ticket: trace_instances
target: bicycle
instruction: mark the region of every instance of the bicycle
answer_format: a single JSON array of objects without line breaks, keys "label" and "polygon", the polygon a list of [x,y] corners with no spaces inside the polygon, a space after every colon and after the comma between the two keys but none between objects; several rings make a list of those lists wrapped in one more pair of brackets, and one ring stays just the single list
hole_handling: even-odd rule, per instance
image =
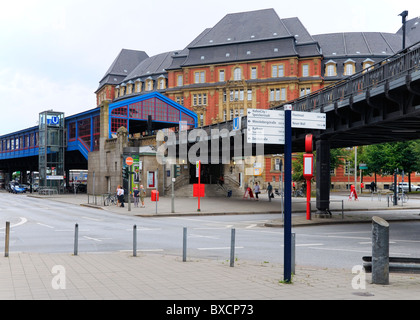
[{"label": "bicycle", "polygon": [[[400,201],[402,200],[403,203],[406,203],[409,199],[408,195],[404,193],[398,193],[397,196],[397,200]],[[391,194],[390,197],[391,202],[394,203],[394,194]]]},{"label": "bicycle", "polygon": [[116,194],[110,194],[112,193],[108,194],[107,195],[104,200],[104,205],[107,206],[113,205],[117,205],[117,203],[118,203]]}]

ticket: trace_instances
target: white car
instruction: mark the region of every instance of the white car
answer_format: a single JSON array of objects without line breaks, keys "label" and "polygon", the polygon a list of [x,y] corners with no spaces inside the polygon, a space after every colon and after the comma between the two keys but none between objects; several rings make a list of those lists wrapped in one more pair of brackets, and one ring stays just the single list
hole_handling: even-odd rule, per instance
[{"label": "white car", "polygon": [[[400,192],[401,188],[404,192],[408,192],[409,190],[409,184],[407,183],[400,183],[399,182],[397,191]],[[420,191],[420,186],[417,186],[413,184],[411,184],[411,191]],[[393,183],[390,188],[390,190],[393,190]]]}]

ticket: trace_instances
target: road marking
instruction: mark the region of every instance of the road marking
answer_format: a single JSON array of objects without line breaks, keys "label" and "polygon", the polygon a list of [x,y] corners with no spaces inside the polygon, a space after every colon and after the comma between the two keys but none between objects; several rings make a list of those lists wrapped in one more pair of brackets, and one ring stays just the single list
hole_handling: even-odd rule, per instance
[{"label": "road marking", "polygon": [[102,240],[110,240],[113,238],[95,238],[86,236],[82,236],[86,239],[91,240],[99,242],[102,242]]},{"label": "road marking", "polygon": [[314,243],[312,244],[297,244],[294,246],[299,247],[305,247],[318,246],[322,246],[325,244],[319,243]]},{"label": "road marking", "polygon": [[248,226],[244,229],[248,229],[253,228],[257,226],[257,224],[252,224]]},{"label": "road marking", "polygon": [[201,238],[216,239],[220,239],[220,237],[216,236],[207,236],[195,234],[191,234],[187,236],[189,237],[187,238]]},{"label": "road marking", "polygon": [[[163,249],[137,249],[137,252],[162,252],[165,250]],[[119,252],[131,252],[134,250],[126,249],[122,249],[124,250],[119,250]]]},{"label": "road marking", "polygon": [[[14,224],[10,224],[10,228],[16,227],[22,225],[28,221],[26,218],[22,217],[20,217],[20,221],[18,223]],[[0,230],[3,229],[5,229],[5,227],[1,227]]]},{"label": "road marking", "polygon": [[100,219],[88,217],[83,216],[81,217],[88,220],[97,221],[103,221],[103,219]]},{"label": "road marking", "polygon": [[[227,250],[232,248],[230,247],[212,247],[208,248],[197,248],[197,249],[202,251],[207,250]],[[242,249],[245,247],[236,247],[235,245],[235,249]]]},{"label": "road marking", "polygon": [[38,225],[53,229],[55,228],[55,227],[45,224],[41,223],[37,223]]}]

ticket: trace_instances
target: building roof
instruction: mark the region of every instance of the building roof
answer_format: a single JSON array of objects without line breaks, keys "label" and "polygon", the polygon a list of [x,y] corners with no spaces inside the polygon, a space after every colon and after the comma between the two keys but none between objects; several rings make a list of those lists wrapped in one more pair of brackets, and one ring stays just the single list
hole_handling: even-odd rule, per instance
[{"label": "building roof", "polygon": [[139,78],[143,77],[147,77],[157,75],[166,74],[166,70],[172,63],[172,57],[176,51],[171,51],[169,52],[163,53],[155,55],[156,56],[149,57],[143,60],[124,78],[124,82],[131,80],[135,81]]},{"label": "building roof", "polygon": [[228,14],[212,28],[193,43],[189,48],[227,44],[270,39],[293,36],[289,31],[273,9],[266,9],[254,11]]},{"label": "building roof", "polygon": [[[261,59],[271,59],[296,56],[305,57],[323,56],[323,64],[330,59],[337,60],[341,63],[351,57],[358,65],[367,58],[377,61],[394,54],[402,49],[402,28],[396,34],[377,32],[352,32],[311,35],[299,19],[295,17],[281,19],[273,8],[260,10],[228,14],[217,23],[214,27],[205,29],[182,50],[163,53],[149,58],[145,52],[123,49],[100,82],[100,87],[106,83],[115,84],[120,84],[129,80],[134,81],[143,77],[163,75],[169,70],[180,69],[186,66],[218,64]],[[420,40],[419,17],[407,21],[407,46],[411,45]]]},{"label": "building roof", "polygon": [[106,84],[117,84],[121,83],[126,76],[142,61],[149,56],[143,51],[132,50],[126,49],[122,49],[101,80],[99,86],[98,90]]},{"label": "building roof", "polygon": [[347,32],[343,33],[337,33],[314,35],[313,37],[319,44],[322,49],[323,56],[329,58],[337,56],[387,56],[395,54],[401,49],[402,39],[401,35],[388,33],[374,32]]}]

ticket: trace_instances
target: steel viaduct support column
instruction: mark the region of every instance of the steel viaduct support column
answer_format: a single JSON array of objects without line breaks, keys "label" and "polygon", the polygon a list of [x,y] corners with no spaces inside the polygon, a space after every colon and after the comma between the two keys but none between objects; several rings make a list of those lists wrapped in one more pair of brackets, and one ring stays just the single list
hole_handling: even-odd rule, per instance
[{"label": "steel viaduct support column", "polygon": [[329,209],[330,197],[330,144],[328,140],[321,139],[316,142],[316,206],[317,210],[316,215],[322,217],[330,217],[331,213]]}]

